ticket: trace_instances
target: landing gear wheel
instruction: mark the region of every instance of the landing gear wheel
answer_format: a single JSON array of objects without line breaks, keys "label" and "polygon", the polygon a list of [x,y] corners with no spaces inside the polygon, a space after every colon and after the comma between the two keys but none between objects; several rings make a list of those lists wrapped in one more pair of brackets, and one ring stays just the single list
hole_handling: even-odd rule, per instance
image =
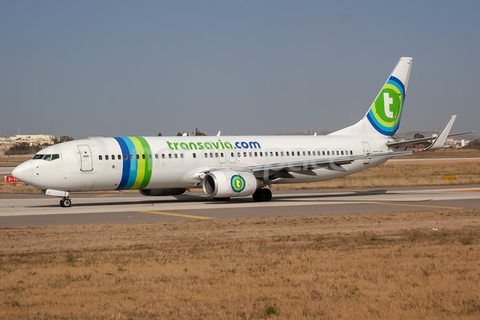
[{"label": "landing gear wheel", "polygon": [[257,189],[252,196],[252,197],[255,202],[259,202],[262,201],[260,196],[261,192],[262,189]]},{"label": "landing gear wheel", "polygon": [[272,194],[270,190],[270,189],[265,188],[263,189],[257,189],[253,195],[252,196],[253,200],[257,202],[267,202],[271,200],[272,198]]},{"label": "landing gear wheel", "polygon": [[261,195],[260,193],[262,201],[268,202],[269,201],[272,199],[272,193],[270,189],[268,189],[266,188],[261,190]]},{"label": "landing gear wheel", "polygon": [[61,199],[60,202],[60,206],[63,207],[70,207],[71,205],[71,200],[67,198],[63,198],[65,199]]}]

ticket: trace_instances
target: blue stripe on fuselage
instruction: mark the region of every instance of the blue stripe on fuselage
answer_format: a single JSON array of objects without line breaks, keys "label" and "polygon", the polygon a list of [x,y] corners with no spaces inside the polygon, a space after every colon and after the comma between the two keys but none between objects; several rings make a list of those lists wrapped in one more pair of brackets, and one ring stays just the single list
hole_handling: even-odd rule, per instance
[{"label": "blue stripe on fuselage", "polygon": [[137,174],[137,158],[136,160],[137,151],[134,144],[131,140],[130,138],[126,137],[122,138],[125,142],[127,145],[128,150],[129,150],[127,154],[134,157],[132,158],[130,162],[130,169],[129,167],[130,173],[128,179],[128,181],[124,189],[130,189],[134,184],[136,180]]},{"label": "blue stripe on fuselage", "polygon": [[120,190],[124,189],[128,181],[129,176],[130,172],[130,164],[129,151],[127,145],[124,140],[124,139],[119,137],[115,137],[116,140],[119,144],[122,151],[123,166],[122,173],[122,177],[119,185],[116,190]]}]

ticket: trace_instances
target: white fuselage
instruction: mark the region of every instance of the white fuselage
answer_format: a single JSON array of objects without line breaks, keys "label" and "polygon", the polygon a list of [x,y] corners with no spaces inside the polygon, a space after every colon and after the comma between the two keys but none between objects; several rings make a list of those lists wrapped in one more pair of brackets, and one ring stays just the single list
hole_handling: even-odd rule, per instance
[{"label": "white fuselage", "polygon": [[[190,188],[200,186],[203,174],[210,171],[231,169],[241,171],[257,166],[288,162],[309,161],[320,158],[329,158],[358,155],[386,153],[390,151],[386,145],[387,137],[343,136],[225,136],[177,137],[141,137],[103,138],[72,141],[48,147],[37,154],[36,158],[29,160],[17,168],[17,176],[21,176],[22,181],[41,189],[52,189],[66,191],[77,191],[174,188]],[[328,180],[361,171],[373,166],[377,166],[387,161],[389,156],[358,160],[343,165],[341,171],[325,165],[311,170],[307,174],[299,170],[291,170],[287,176],[277,175],[270,183],[295,183]],[[262,175],[257,172],[256,175],[260,180]],[[46,159],[44,155],[53,155]]]}]

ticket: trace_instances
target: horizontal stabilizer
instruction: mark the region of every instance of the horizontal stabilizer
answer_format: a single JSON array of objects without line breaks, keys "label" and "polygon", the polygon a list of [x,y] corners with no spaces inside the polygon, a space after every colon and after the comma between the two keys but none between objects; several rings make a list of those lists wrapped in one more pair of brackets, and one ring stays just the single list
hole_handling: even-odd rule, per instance
[{"label": "horizontal stabilizer", "polygon": [[427,151],[427,150],[431,151],[436,150],[442,148],[449,134],[454,122],[455,122],[456,116],[457,115],[453,115],[449,121],[441,132],[438,136],[432,143],[431,145],[420,151]]},{"label": "horizontal stabilizer", "polygon": [[[390,147],[394,147],[396,148],[409,146],[424,142],[429,142],[438,139],[440,135],[437,136],[427,137],[426,138],[412,139],[396,141],[388,142],[386,145]],[[466,132],[448,134],[447,137],[448,138],[462,135],[474,133],[476,131],[468,131]],[[420,151],[423,151],[432,150],[429,145],[429,147],[427,148]],[[437,149],[432,149],[435,150]]]}]

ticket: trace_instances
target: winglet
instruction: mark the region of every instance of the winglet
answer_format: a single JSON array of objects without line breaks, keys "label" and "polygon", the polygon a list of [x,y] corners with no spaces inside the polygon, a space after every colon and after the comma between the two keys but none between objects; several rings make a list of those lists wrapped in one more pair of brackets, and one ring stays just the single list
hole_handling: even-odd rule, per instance
[{"label": "winglet", "polygon": [[452,115],[452,117],[438,136],[428,147],[419,151],[431,151],[436,150],[442,148],[449,134],[454,122],[456,118],[456,115]]}]

